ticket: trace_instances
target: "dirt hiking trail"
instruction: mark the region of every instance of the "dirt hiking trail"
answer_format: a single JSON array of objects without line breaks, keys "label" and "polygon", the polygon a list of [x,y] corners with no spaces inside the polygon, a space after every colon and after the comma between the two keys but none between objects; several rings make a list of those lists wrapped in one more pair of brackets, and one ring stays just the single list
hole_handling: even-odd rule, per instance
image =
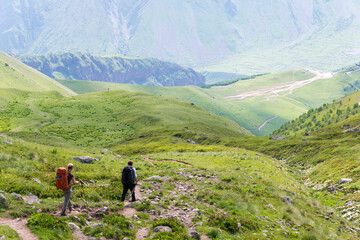
[{"label": "dirt hiking trail", "polygon": [[31,231],[31,230],[26,227],[27,220],[25,219],[20,219],[0,218],[0,225],[6,225],[10,227],[17,232],[20,238],[24,240],[37,240],[40,239],[36,237]]},{"label": "dirt hiking trail", "polygon": [[[119,212],[120,213],[124,215],[124,216],[128,218],[132,218],[134,214],[138,213],[138,211],[132,206],[132,202],[130,202],[126,199],[124,203],[124,209]],[[141,200],[142,198],[142,196],[140,190],[142,182],[140,181],[135,188],[135,195],[137,200]]]}]

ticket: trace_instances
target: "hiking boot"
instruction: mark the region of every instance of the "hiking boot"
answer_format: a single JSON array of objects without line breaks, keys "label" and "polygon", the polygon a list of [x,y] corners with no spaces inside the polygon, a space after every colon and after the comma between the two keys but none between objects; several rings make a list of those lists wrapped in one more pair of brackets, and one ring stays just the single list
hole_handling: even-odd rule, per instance
[{"label": "hiking boot", "polygon": [[66,212],[65,211],[61,213],[61,216],[67,216]]},{"label": "hiking boot", "polygon": [[72,206],[69,205],[68,208],[71,214],[72,210]]}]

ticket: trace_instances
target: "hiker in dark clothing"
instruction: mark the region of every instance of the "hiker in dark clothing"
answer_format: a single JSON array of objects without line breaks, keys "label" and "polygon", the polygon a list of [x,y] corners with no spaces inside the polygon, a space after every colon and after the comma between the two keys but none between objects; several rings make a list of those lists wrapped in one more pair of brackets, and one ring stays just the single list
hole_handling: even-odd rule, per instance
[{"label": "hiker in dark clothing", "polygon": [[72,210],[72,204],[70,201],[72,189],[72,184],[74,185],[79,184],[84,182],[80,181],[75,181],[75,177],[72,171],[74,167],[75,166],[71,163],[69,163],[67,167],[68,177],[68,181],[69,187],[67,190],[63,190],[64,196],[65,197],[64,204],[62,210],[61,216],[66,216],[66,209],[68,206],[70,213]]},{"label": "hiker in dark clothing", "polygon": [[122,172],[122,178],[123,190],[121,200],[122,202],[125,201],[126,193],[127,195],[128,190],[130,190],[132,199],[132,203],[136,201],[135,194],[135,188],[137,183],[137,179],[136,170],[133,166],[133,162],[129,160],[128,165],[129,166],[124,167],[123,171]]}]

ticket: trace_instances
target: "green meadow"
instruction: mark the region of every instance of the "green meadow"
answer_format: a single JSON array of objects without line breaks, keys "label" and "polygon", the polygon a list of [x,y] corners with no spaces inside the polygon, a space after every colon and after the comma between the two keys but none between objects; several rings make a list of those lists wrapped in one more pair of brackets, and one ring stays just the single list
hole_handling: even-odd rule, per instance
[{"label": "green meadow", "polygon": [[[270,94],[274,88],[288,84],[299,82],[314,77],[314,74],[304,70],[298,71],[290,71],[273,74],[267,74],[258,76],[246,77],[199,87],[195,86],[177,87],[162,87],[131,85],[102,82],[58,80],[57,81],[80,94],[91,92],[114,90],[124,90],[132,92],[144,92],[155,95],[169,96],[181,99],[195,104],[219,116],[225,117],[237,123],[257,136],[263,136],[268,135],[285,123],[296,118],[310,109],[318,107],[325,103],[329,103],[336,99],[343,97],[358,90],[358,81],[360,77],[360,72],[354,72],[348,75],[345,71],[337,73],[331,79],[320,79],[299,88],[295,88],[292,92],[288,91],[282,91],[278,94]],[[240,99],[232,99],[227,97],[250,92],[261,89],[266,93],[257,96]],[[259,130],[260,126],[268,120],[274,118],[274,119],[266,124]]]},{"label": "green meadow", "polygon": [[[0,200],[0,217],[12,221],[17,218],[27,218],[26,226],[40,239],[76,239],[79,233],[85,238],[136,239],[146,231],[146,239],[190,239],[191,232],[196,232],[203,239],[359,239],[356,201],[359,195],[358,170],[358,137],[354,137],[355,132],[346,132],[342,125],[350,124],[350,130],[358,124],[357,112],[346,117],[348,107],[356,110],[357,93],[307,113],[311,119],[326,115],[333,108],[330,123],[322,122],[321,128],[311,130],[306,138],[295,125],[284,125],[277,133],[288,138],[284,140],[271,140],[267,137],[256,137],[235,122],[204,109],[199,103],[206,100],[221,97],[213,88],[186,87],[182,88],[150,88],[141,86],[120,85],[129,88],[65,96],[56,88],[46,91],[35,92],[5,87],[1,89],[0,132]],[[55,188],[55,173],[57,168],[65,166],[73,161],[76,179],[84,181],[87,185],[74,187],[72,197],[74,211],[66,217],[59,217],[62,204],[62,192]],[[137,196],[141,200],[135,203],[120,202],[122,188],[121,171],[130,159],[134,161],[140,181]],[[186,101],[163,93],[158,89],[162,89],[190,97],[194,92],[198,94],[191,100]],[[265,119],[271,115],[264,110],[272,104],[260,106],[253,98],[250,102]],[[15,232],[4,226],[0,226],[0,234],[17,240]],[[92,164],[81,163],[73,159],[77,156],[88,156],[95,159]],[[155,232],[157,226],[169,226],[173,232]],[[35,195],[39,201],[32,203],[22,200]],[[71,83],[84,90],[86,86],[81,81]],[[350,182],[339,184],[340,178],[353,178]],[[287,95],[279,97],[285,109]],[[280,124],[287,119],[277,118],[272,122]],[[141,88],[153,90],[152,94],[141,92]],[[275,82],[273,77],[255,76]],[[342,111],[337,122],[335,110]],[[299,78],[308,78],[306,74],[298,73]],[[329,186],[336,187],[337,191],[328,191]],[[292,100],[292,105],[302,107],[296,101]],[[146,179],[158,175],[154,181]],[[75,224],[79,229],[75,231],[71,228]],[[239,84],[243,82],[236,81],[230,84]],[[138,91],[129,91],[133,86]],[[97,83],[90,82],[95,89]],[[241,103],[229,101],[235,105]],[[249,117],[246,121],[255,121]]]}]

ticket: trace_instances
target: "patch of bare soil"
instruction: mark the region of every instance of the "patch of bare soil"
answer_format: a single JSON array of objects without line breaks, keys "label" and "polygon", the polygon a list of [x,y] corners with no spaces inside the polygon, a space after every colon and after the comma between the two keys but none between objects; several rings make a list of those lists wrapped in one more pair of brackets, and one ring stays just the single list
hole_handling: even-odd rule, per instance
[{"label": "patch of bare soil", "polygon": [[0,218],[0,225],[6,225],[10,227],[17,232],[20,238],[24,240],[36,240],[40,239],[36,237],[31,231],[31,230],[26,227],[27,220],[25,219],[19,219],[21,218],[16,219],[4,218]]},{"label": "patch of bare soil", "polygon": [[148,237],[150,230],[149,228],[140,228],[137,233],[136,236],[136,240],[142,240]]},{"label": "patch of bare soil", "polygon": [[75,230],[73,234],[74,240],[88,240],[89,238],[88,236],[84,235],[82,231],[80,230]]}]

